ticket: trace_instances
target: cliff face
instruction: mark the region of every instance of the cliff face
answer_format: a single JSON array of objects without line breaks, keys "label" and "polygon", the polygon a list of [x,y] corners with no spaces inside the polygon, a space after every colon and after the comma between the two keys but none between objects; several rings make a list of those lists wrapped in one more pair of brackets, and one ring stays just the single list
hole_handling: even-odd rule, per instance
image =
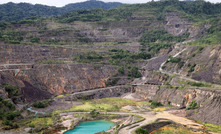
[{"label": "cliff face", "polygon": [[63,97],[56,98],[57,100],[62,101],[75,101],[83,98],[86,99],[96,99],[112,97],[119,97],[126,93],[132,92],[133,88],[132,86],[128,86],[125,85],[121,86],[109,87],[103,88],[92,90],[87,91],[83,92],[74,93]]},{"label": "cliff face", "polygon": [[19,45],[7,45],[2,42],[1,41],[0,50],[0,57],[1,55],[0,63],[3,64],[17,64],[34,63],[40,60],[53,59],[61,58],[60,59],[70,58],[78,54],[79,51],[76,50],[76,51],[72,48],[57,47],[41,46],[37,46]]},{"label": "cliff face", "polygon": [[0,72],[1,76],[1,83],[7,83],[13,85],[17,85],[23,88],[25,93],[25,87],[29,88],[31,86],[30,85],[38,89],[44,90],[53,94],[71,93],[79,91],[87,90],[97,88],[106,87],[105,83],[109,77],[110,77],[115,73],[115,69],[114,67],[106,66],[99,66],[95,67],[91,65],[83,64],[55,64],[53,65],[33,65],[32,68],[26,70],[21,69],[17,69],[13,70],[13,69]]},{"label": "cliff face", "polygon": [[221,122],[221,121],[219,117],[221,117],[221,112],[220,114],[221,106],[220,104],[221,100],[221,91],[219,90],[214,90],[207,88],[208,89],[202,88],[188,88],[180,90],[178,89],[171,88],[168,86],[148,85],[141,85],[143,86],[139,86],[135,87],[135,93],[140,97],[146,100],[155,100],[167,105],[169,102],[172,105],[180,107],[188,107],[189,104],[194,100],[195,100],[199,107],[199,108],[195,110],[191,110],[188,112],[188,116],[194,119],[204,122],[208,122],[216,124],[220,124]]},{"label": "cliff face", "polygon": [[[176,73],[184,76],[188,76],[191,77],[196,80],[209,82],[213,83],[220,84],[221,77],[220,76],[221,72],[220,67],[221,69],[221,47],[219,46],[210,46],[204,47],[192,46],[188,46],[185,51],[180,54],[177,58],[181,58],[181,61],[177,63],[173,63],[169,62],[165,64],[165,66],[164,70],[171,73]],[[169,55],[174,55],[177,51],[176,52],[174,48],[174,51],[170,52]],[[182,61],[183,62],[183,66],[179,66],[179,65]],[[182,49],[183,48],[179,49],[182,50]]]}]

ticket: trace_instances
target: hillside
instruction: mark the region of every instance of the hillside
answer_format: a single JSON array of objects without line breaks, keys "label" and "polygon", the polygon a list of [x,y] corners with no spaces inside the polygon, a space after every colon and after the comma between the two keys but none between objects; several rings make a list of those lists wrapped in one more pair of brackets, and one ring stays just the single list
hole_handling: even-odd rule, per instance
[{"label": "hillside", "polygon": [[[34,133],[58,129],[57,123],[64,121],[63,114],[69,119],[68,112],[73,116],[72,112],[89,112],[94,109],[103,112],[129,111],[122,108],[130,106],[129,110],[133,109],[147,119],[158,115],[163,108],[171,110],[178,109],[177,115],[198,121],[198,128],[192,124],[180,124],[195,132],[203,132],[207,133],[211,131],[220,133],[221,87],[221,54],[221,4],[214,4],[202,1],[182,1],[172,0],[168,1],[150,2],[145,4],[123,5],[118,8],[106,9],[77,10],[63,15],[51,17],[39,17],[27,18],[17,22],[0,23],[0,89],[1,115],[13,114],[13,118],[0,117],[2,121],[2,129],[11,129],[19,127],[22,131],[30,126]],[[106,99],[102,100],[101,98],[114,97],[139,98],[136,104],[130,101],[114,99],[111,103]],[[32,122],[39,119],[48,119],[50,125],[33,126]],[[147,124],[142,123],[138,125],[123,127],[119,132],[126,131],[133,132],[131,130]],[[26,109],[35,105],[35,109],[40,117],[36,119],[34,112]],[[79,116],[84,121],[86,113],[75,115],[75,119]],[[180,121],[178,117],[171,121]],[[163,106],[158,109],[154,106]],[[135,117],[129,117],[133,121]],[[41,114],[46,111],[47,115]],[[183,122],[189,120],[185,118]],[[206,124],[212,123],[217,125]]]},{"label": "hillside", "polygon": [[19,3],[17,4],[10,2],[9,3],[0,5],[0,21],[6,21],[4,22],[13,21],[18,21],[28,17],[42,17],[55,16],[64,14],[68,12],[73,12],[74,10],[85,9],[89,9],[100,8],[105,9],[116,8],[122,5],[122,3],[116,2],[111,2],[107,3],[100,1],[95,1],[91,0],[89,1],[85,1],[85,2],[69,4],[63,7],[59,8],[58,7],[42,5],[38,4],[34,5],[27,3]]}]

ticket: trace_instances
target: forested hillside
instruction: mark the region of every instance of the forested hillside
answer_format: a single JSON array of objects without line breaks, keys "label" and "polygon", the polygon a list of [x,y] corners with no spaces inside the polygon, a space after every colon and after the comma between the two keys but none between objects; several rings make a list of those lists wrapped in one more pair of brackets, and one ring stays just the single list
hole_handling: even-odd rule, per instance
[{"label": "forested hillside", "polygon": [[98,1],[90,0],[88,1],[87,1],[79,3],[69,4],[63,7],[59,8],[58,7],[42,5],[38,4],[34,5],[27,3],[22,3],[16,4],[11,2],[9,3],[0,5],[0,21],[18,21],[24,18],[29,17],[35,17],[33,16],[44,17],[60,15],[64,14],[68,12],[71,12],[78,9],[86,9],[101,8],[105,9],[116,8],[122,5],[122,3],[117,2],[113,2],[105,3],[101,1]]}]

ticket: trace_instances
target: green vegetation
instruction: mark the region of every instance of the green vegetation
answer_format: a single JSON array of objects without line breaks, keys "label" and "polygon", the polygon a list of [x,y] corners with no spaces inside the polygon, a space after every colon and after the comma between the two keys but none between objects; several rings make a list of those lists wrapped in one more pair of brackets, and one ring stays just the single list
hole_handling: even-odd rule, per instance
[{"label": "green vegetation", "polygon": [[119,67],[118,70],[118,74],[114,75],[115,78],[111,78],[107,81],[106,85],[115,85],[119,79],[119,75],[128,75],[129,78],[138,78],[142,76],[140,72],[138,71],[138,67],[133,65],[133,63],[135,63],[140,60],[145,60],[151,58],[151,56],[149,53],[143,52],[133,53],[127,50],[117,49],[113,49],[109,50],[109,53],[88,52],[84,54],[80,54],[73,59],[80,63],[92,63],[96,62],[98,63],[105,64],[103,63],[114,65]]},{"label": "green vegetation", "polygon": [[195,133],[187,128],[173,124],[169,124],[171,125],[167,125],[163,127],[162,127],[156,131],[152,133],[155,134],[193,134]]},{"label": "green vegetation", "polygon": [[197,104],[195,100],[191,101],[191,102],[187,108],[187,110],[193,109],[197,108]]},{"label": "green vegetation", "polygon": [[165,111],[168,107],[156,107],[158,108],[154,108],[153,111],[156,112],[161,112]]},{"label": "green vegetation", "polygon": [[5,86],[5,90],[8,94],[8,97],[11,98],[16,97],[14,96],[19,96],[20,95],[19,88],[17,87],[12,86],[8,85]]},{"label": "green vegetation", "polygon": [[164,106],[159,102],[151,100],[149,100],[149,103],[151,103],[151,106],[153,107],[157,107]]},{"label": "green vegetation", "polygon": [[15,44],[20,44],[20,43],[23,39],[23,33],[15,31],[3,31],[5,32],[0,32],[0,40],[4,41],[8,43]]},{"label": "green vegetation", "polygon": [[206,127],[204,128],[208,131],[216,132],[217,133],[221,133],[221,126],[219,125],[212,124],[208,123],[201,123]]},{"label": "green vegetation", "polygon": [[147,130],[143,128],[139,128],[137,129],[136,129],[135,133],[138,134],[149,134]]},{"label": "green vegetation", "polygon": [[125,71],[124,67],[120,67],[118,70],[118,71],[122,76],[125,72]]},{"label": "green vegetation", "polygon": [[132,67],[129,71],[128,76],[134,78],[140,78],[142,76],[140,72],[138,71],[138,67]]},{"label": "green vegetation", "polygon": [[36,63],[39,64],[65,64],[64,60],[54,59],[48,59],[46,60],[40,60]]},{"label": "green vegetation", "polygon": [[152,52],[154,54],[156,54],[159,50],[168,48],[173,45],[171,44],[174,42],[181,42],[188,38],[189,37],[189,33],[184,34],[181,36],[174,36],[170,34],[169,34],[164,30],[155,30],[151,31],[148,31],[142,35],[142,38],[141,36],[140,41],[141,45],[145,46],[146,45],[148,46],[148,50]]},{"label": "green vegetation", "polygon": [[112,86],[116,84],[117,84],[117,82],[121,79],[119,78],[111,78],[113,79],[108,79],[107,83],[106,81],[106,86]]},{"label": "green vegetation", "polygon": [[15,105],[10,102],[9,101],[4,99],[0,97],[0,120],[2,120],[2,124],[10,127],[11,128],[16,128],[19,126],[14,122],[13,121],[14,119],[21,116],[20,113],[20,112],[15,111]]},{"label": "green vegetation", "polygon": [[67,112],[71,111],[82,112],[82,111],[89,112],[95,109],[96,109],[96,112],[106,112],[117,111],[121,110],[121,107],[128,105],[140,105],[138,106],[144,105],[149,103],[145,102],[138,102],[133,100],[118,98],[103,98],[103,99],[85,100],[83,105],[74,106],[70,109],[64,110],[57,110],[53,112],[53,114],[57,114],[63,112]]},{"label": "green vegetation", "polygon": [[97,117],[100,113],[98,112],[94,109],[91,111],[90,112],[90,116],[93,118]]},{"label": "green vegetation", "polygon": [[181,62],[181,58],[175,58],[170,56],[169,58],[170,60],[169,61],[173,63],[177,63]]},{"label": "green vegetation", "polygon": [[[3,86],[5,90],[8,94],[8,98],[10,98],[15,105],[16,103],[17,105],[18,101],[22,101],[23,99],[21,93],[20,95],[20,91],[18,87],[17,86],[13,86],[5,84]],[[10,103],[11,104],[6,104],[8,105],[12,104]]]},{"label": "green vegetation", "polygon": [[78,56],[74,58],[79,62],[84,63],[98,62],[102,60],[103,58],[104,57],[100,54],[95,52],[89,52],[85,54],[81,54]]},{"label": "green vegetation", "polygon": [[5,30],[7,26],[7,23],[1,22],[0,23],[0,30]]},{"label": "green vegetation", "polygon": [[125,99],[117,98],[105,98],[101,99],[98,99],[85,101],[83,105],[75,106],[69,110],[74,111],[90,111],[96,109],[98,111],[119,111],[122,106],[127,105],[135,105],[136,103],[136,101],[129,100]]},{"label": "green vegetation", "polygon": [[[122,4],[117,2],[110,3],[106,3],[99,1],[87,1],[85,2],[84,2],[72,4],[67,5],[61,8],[54,7],[42,5],[36,4],[38,5],[34,5],[26,3],[22,3],[16,4],[11,2],[9,3],[0,5],[0,21],[15,21],[19,21],[19,25],[20,24],[28,24],[32,23],[31,19],[23,20],[21,19],[23,19],[28,17],[39,16],[43,17],[50,16],[55,16],[64,14],[68,12],[72,12],[75,10],[79,9],[83,9],[102,8],[107,9],[119,7]],[[20,21],[18,20],[22,20],[23,21]]]},{"label": "green vegetation", "polygon": [[110,64],[115,65],[128,64],[133,63],[137,60],[143,60],[150,59],[151,57],[151,55],[150,54],[145,52],[133,53],[128,51],[128,50],[117,49],[113,49],[109,51],[111,52],[109,56],[110,57],[109,62]]},{"label": "green vegetation", "polygon": [[58,21],[62,23],[70,23],[76,21],[112,21],[120,21],[125,20],[132,15],[132,13],[130,9],[129,10],[125,9],[117,8],[119,9],[113,9],[107,10],[101,9],[83,10],[78,10],[74,12],[70,13],[68,13],[64,15],[58,17]]},{"label": "green vegetation", "polygon": [[178,65],[180,69],[184,66],[185,62],[183,61],[182,61],[178,63]]},{"label": "green vegetation", "polygon": [[40,38],[39,38],[35,36],[30,36],[29,38],[31,43],[39,43],[40,42]]},{"label": "green vegetation", "polygon": [[32,119],[30,123],[28,125],[32,127],[40,127],[45,126],[43,127],[52,126],[54,124],[53,121],[54,120],[50,117],[39,118],[41,117],[38,118],[37,116],[36,118]]},{"label": "green vegetation", "polygon": [[196,66],[195,62],[193,65],[189,64],[187,65],[191,68],[188,70],[189,73],[194,72]]},{"label": "green vegetation", "polygon": [[[66,23],[70,23],[77,21],[92,22],[96,24],[100,24],[104,26],[100,31],[108,31],[110,22],[130,22],[134,17],[141,16],[148,16],[147,20],[151,20],[157,23],[165,21],[165,14],[169,12],[178,12],[180,16],[193,22],[193,25],[199,26],[203,26],[207,24],[211,24],[211,27],[204,33],[200,35],[200,40],[196,40],[192,45],[207,45],[220,43],[220,32],[221,28],[220,24],[221,20],[220,13],[220,4],[211,4],[211,3],[202,1],[186,2],[175,0],[170,0],[168,1],[149,2],[145,4],[123,5],[116,9],[109,9],[120,6],[120,3],[104,3],[100,1],[88,1],[77,4],[69,5],[61,8],[51,7],[40,5],[32,5],[25,3],[18,4],[8,3],[0,6],[0,21],[18,21],[9,23],[0,22],[0,40],[14,44],[34,44],[49,45],[54,44],[59,45],[74,44],[67,39],[59,38],[61,39],[55,38],[45,39],[44,36],[56,36],[63,35],[65,30],[71,37],[73,34],[68,33],[68,28],[62,31],[62,24],[60,24],[59,28],[51,30],[48,25],[52,23],[57,25],[57,22]],[[166,32],[162,26],[163,25],[151,25],[145,33],[141,32],[142,36],[140,39],[140,43],[145,46],[147,46],[152,55],[157,53],[161,49],[168,48],[175,43],[184,41],[189,37],[189,33],[186,33],[180,36],[174,36]],[[73,33],[76,38],[72,41],[80,42],[80,44],[87,44],[93,41],[88,36],[77,33]],[[27,29],[38,26],[37,32],[43,34],[43,35],[28,33],[24,30],[15,31],[14,28],[21,25],[28,28]],[[103,9],[81,10],[72,11],[76,9],[90,9],[93,7],[105,8]],[[38,16],[51,16],[55,15],[49,19],[35,17]],[[127,43],[124,41],[119,41],[118,44]],[[94,36],[92,32],[90,36]],[[176,27],[180,26],[178,23]]]},{"label": "green vegetation", "polygon": [[146,45],[146,44],[158,41],[165,42],[163,41],[171,42],[175,41],[177,42],[181,42],[185,40],[187,37],[188,39],[189,33],[187,33],[181,36],[174,36],[170,34],[169,34],[164,30],[155,30],[153,31],[148,31],[147,33],[143,34],[143,35],[140,40],[140,41],[142,45]]},{"label": "green vegetation", "polygon": [[211,87],[211,84],[202,83],[200,82],[188,82],[189,85],[199,87]]},{"label": "green vegetation", "polygon": [[38,108],[44,108],[48,107],[51,103],[53,101],[49,100],[45,100],[41,101],[38,101],[33,104],[33,107]]},{"label": "green vegetation", "polygon": [[[183,62],[181,58],[177,58],[175,57],[169,56],[169,60],[167,60],[167,64],[169,62],[174,63],[178,63],[178,67],[181,69],[184,65],[185,63],[184,60]],[[164,67],[165,67],[165,66],[164,65]],[[164,68],[163,67],[163,69],[164,69]]]}]

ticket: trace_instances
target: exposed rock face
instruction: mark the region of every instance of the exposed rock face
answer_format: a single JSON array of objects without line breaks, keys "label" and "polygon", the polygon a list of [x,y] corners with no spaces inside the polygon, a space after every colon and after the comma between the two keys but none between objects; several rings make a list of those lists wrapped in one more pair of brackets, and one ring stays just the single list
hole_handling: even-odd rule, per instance
[{"label": "exposed rock face", "polygon": [[70,101],[76,101],[76,100],[84,98],[85,99],[96,99],[112,97],[119,97],[124,94],[129,92],[133,91],[133,87],[131,86],[116,86],[114,87],[110,87],[98,89],[88,91],[84,92],[73,93],[73,94],[63,97],[57,98],[57,99],[61,101],[61,100]]},{"label": "exposed rock face", "polygon": [[176,12],[170,12],[172,13],[168,13],[164,16],[166,16],[166,21],[164,27],[167,32],[175,36],[179,36],[184,34],[185,33],[190,33],[190,38],[195,38],[200,34],[201,34],[207,30],[207,29],[211,27],[211,25],[206,25],[199,27],[197,27],[191,24],[193,22],[188,21],[187,19],[182,17],[183,16]]},{"label": "exposed rock face", "polygon": [[21,91],[23,95],[24,100],[29,102],[32,101],[39,100],[43,100],[51,97],[53,95],[47,91],[45,91],[41,89],[37,88],[33,86],[29,83],[25,81],[24,80],[25,87],[23,87],[22,86]]},{"label": "exposed rock face", "polygon": [[35,46],[17,45],[6,45],[2,44],[4,45],[0,45],[0,58],[1,56],[0,63],[3,64],[15,64],[33,63],[39,60],[42,60],[56,58],[67,58],[72,57],[78,53],[74,51],[71,50],[73,49],[67,49],[62,47],[58,47],[40,46]]},{"label": "exposed rock face", "polygon": [[[95,67],[91,65],[81,64],[55,64],[53,65],[33,65],[33,68],[32,68],[28,70],[20,70],[15,76],[15,70],[6,71],[0,72],[1,76],[0,82],[3,83],[7,83],[12,85],[16,85],[25,89],[24,87],[30,88],[32,86],[38,89],[44,90],[57,95],[63,93],[73,93],[79,91],[87,90],[92,89],[104,87],[106,86],[105,83],[109,77],[110,77],[114,74],[116,70],[114,67],[106,66],[97,66]],[[29,83],[28,86],[24,83]],[[24,92],[28,90],[23,90]]]},{"label": "exposed rock face", "polygon": [[[184,63],[184,65],[180,68],[178,64],[174,63],[170,63],[165,64],[165,70],[168,72],[175,73],[173,72],[178,73],[182,75],[189,75],[194,79],[196,80],[210,82],[220,84],[221,78],[220,76],[221,72],[220,67],[221,69],[221,48],[220,46],[214,47],[210,46],[204,47],[190,46],[192,47],[187,47],[187,49],[182,53],[179,56]],[[196,64],[192,71],[189,71],[190,69],[194,64]],[[174,52],[173,51],[168,55],[173,55]]]},{"label": "exposed rock face", "polygon": [[[110,49],[124,49],[128,50],[132,52],[138,52],[141,46],[137,43],[133,43],[127,44],[130,46],[124,45],[113,45],[115,46],[107,45],[100,45],[102,46],[96,45],[88,45],[84,46],[82,45],[78,45],[68,48],[63,47],[43,46],[35,45],[31,46],[25,45],[7,45],[2,42],[0,42],[0,64],[28,64],[32,63],[33,64],[37,62],[42,60],[53,59],[72,60],[74,56],[76,56],[80,54],[85,53],[86,50],[95,51],[97,50],[106,51]],[[0,70],[5,68],[0,65]],[[6,69],[8,69],[8,65],[4,65]]]},{"label": "exposed rock face", "polygon": [[183,34],[187,32],[189,27],[191,26],[190,23],[191,22],[189,22],[184,19],[180,18],[180,17],[179,13],[171,12],[173,13],[167,13],[166,16],[166,25],[164,27],[167,31],[167,32],[176,36],[182,35]]},{"label": "exposed rock face", "polygon": [[221,117],[221,91],[219,90],[205,89],[195,88],[197,89],[191,88],[184,89],[182,90],[176,89],[172,89],[166,86],[146,85],[141,85],[143,86],[139,86],[135,87],[136,94],[140,97],[146,100],[154,100],[159,101],[164,104],[166,104],[170,101],[172,105],[180,107],[186,107],[190,104],[192,100],[196,101],[199,107],[198,109],[194,110],[194,112],[190,111],[189,116],[197,120],[199,120],[203,122],[208,122],[216,124],[221,124],[221,119],[218,117]]}]

